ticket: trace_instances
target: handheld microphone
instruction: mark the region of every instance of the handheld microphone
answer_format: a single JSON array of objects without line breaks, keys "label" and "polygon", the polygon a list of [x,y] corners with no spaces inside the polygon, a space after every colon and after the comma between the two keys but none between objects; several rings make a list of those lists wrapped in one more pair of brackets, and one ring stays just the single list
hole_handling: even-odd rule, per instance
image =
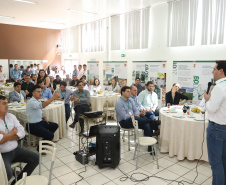
[{"label": "handheld microphone", "polygon": [[209,93],[210,89],[210,88],[212,84],[211,82],[208,82],[207,95]]}]

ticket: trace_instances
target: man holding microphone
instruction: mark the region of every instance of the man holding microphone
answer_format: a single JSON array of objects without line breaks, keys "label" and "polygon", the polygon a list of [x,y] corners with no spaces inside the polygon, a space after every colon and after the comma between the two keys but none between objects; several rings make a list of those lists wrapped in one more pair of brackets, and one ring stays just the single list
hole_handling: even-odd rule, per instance
[{"label": "man holding microphone", "polygon": [[216,85],[210,93],[206,92],[204,96],[206,103],[206,108],[208,112],[209,124],[207,130],[207,145],[209,162],[211,166],[213,179],[212,182],[213,185],[225,185],[226,183],[226,126],[226,113],[225,115],[226,109],[226,61],[216,61],[216,65],[214,67],[213,71],[212,71],[215,82],[216,80]]}]

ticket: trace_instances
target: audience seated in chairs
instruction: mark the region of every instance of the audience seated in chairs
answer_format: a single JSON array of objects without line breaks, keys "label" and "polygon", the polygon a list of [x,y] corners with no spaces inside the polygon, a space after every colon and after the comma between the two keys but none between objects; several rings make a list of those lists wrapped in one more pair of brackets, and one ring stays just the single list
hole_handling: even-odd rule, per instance
[{"label": "audience seated in chairs", "polygon": [[18,102],[22,102],[26,101],[26,93],[22,90],[21,89],[21,83],[17,82],[15,82],[14,85],[14,91],[13,91],[9,93],[9,98],[10,102],[14,102],[14,101]]},{"label": "audience seated in chairs", "polygon": [[142,106],[140,101],[137,95],[137,93],[138,91],[136,86],[132,85],[131,88],[131,99],[133,99],[136,107],[140,112],[140,116],[142,117],[146,117],[150,120],[150,124],[152,124],[152,128],[154,128],[155,134],[155,135],[159,135],[159,132],[160,134],[158,127],[158,123],[157,125],[154,121],[155,119],[155,115],[151,113],[149,112],[151,111],[146,111],[144,107]]},{"label": "audience seated in chairs", "polygon": [[50,89],[49,88],[45,88],[47,87],[45,86],[43,80],[38,80],[37,83],[37,85],[41,87],[42,91],[41,98],[49,100],[51,98],[52,98],[53,95]]},{"label": "audience seated in chairs", "polygon": [[70,116],[70,98],[73,93],[74,92],[70,89],[66,88],[67,84],[67,83],[63,81],[60,83],[59,94],[59,98],[58,96],[57,100],[64,101],[65,106],[66,122],[66,124]]},{"label": "audience seated in chairs", "polygon": [[[147,137],[152,137],[153,135],[153,131],[155,128],[151,123],[150,125],[150,121],[146,116],[142,117],[143,115],[137,108],[132,98],[130,98],[131,92],[130,87],[126,86],[124,86],[121,90],[121,96],[117,101],[115,105],[116,112],[117,114],[117,118],[122,128],[133,128],[133,126],[131,116],[133,115],[136,121],[137,119],[138,121],[138,125],[140,129],[144,130],[144,135]],[[148,150],[149,151],[151,151],[151,147],[149,145]]]},{"label": "audience seated in chairs", "polygon": [[27,99],[28,97],[31,98],[32,96],[32,90],[34,86],[34,85],[31,81],[31,80],[30,76],[26,76],[25,81],[26,82],[22,83],[21,88],[24,92],[25,90],[26,96]]},{"label": "audience seated in chairs", "polygon": [[[29,118],[30,135],[31,134],[43,138],[43,140],[47,140],[51,141],[54,137],[54,133],[58,128],[58,124],[51,122],[44,116],[43,115],[42,108],[44,108],[47,106],[54,100],[58,97],[59,97],[59,91],[56,91],[50,99],[41,103],[40,99],[42,96],[42,90],[40,86],[36,85],[35,85],[32,92],[33,97],[28,101],[26,108],[26,113],[28,114]],[[28,130],[28,126],[26,129]]]},{"label": "audience seated in chairs", "polygon": [[79,116],[79,115],[84,113],[85,112],[89,112],[90,110],[90,92],[88,90],[84,90],[84,85],[82,81],[78,81],[77,88],[78,86],[78,90],[74,91],[73,93],[74,107],[75,113],[74,122],[69,126],[72,128],[74,128],[77,122],[79,121],[81,129],[81,133],[85,132],[84,131],[84,120],[77,117]]},{"label": "audience seated in chairs", "polygon": [[[20,173],[17,178],[18,180],[22,178],[23,172],[26,172],[28,176],[29,175],[31,174],[38,164],[39,162],[39,156],[38,154],[20,147],[18,146],[17,139],[21,139],[25,136],[25,132],[23,126],[22,126],[14,115],[10,113],[8,113],[8,103],[7,99],[3,96],[0,95],[0,152],[2,156],[5,166],[7,174],[8,179],[9,181],[12,177],[12,173],[11,164],[17,162],[21,162],[26,163],[26,165]],[[14,180],[11,184],[16,184]],[[0,185],[1,183],[1,178],[0,180]]]}]

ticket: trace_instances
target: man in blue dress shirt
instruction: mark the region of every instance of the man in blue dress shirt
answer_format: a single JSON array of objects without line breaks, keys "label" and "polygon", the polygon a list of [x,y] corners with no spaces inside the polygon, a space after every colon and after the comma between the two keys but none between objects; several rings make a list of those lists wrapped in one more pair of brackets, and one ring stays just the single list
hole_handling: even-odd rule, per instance
[{"label": "man in blue dress shirt", "polygon": [[[42,90],[40,86],[36,85],[35,85],[32,92],[33,97],[27,102],[26,111],[29,117],[29,121],[30,133],[33,135],[44,138],[42,139],[51,141],[54,137],[54,133],[58,128],[58,124],[51,122],[44,116],[43,115],[42,109],[49,105],[49,104],[59,96],[59,91],[56,91],[50,99],[46,101],[42,102],[38,99],[40,99],[42,95]],[[28,126],[26,129],[28,130]]]},{"label": "man in blue dress shirt", "polygon": [[150,120],[145,117],[142,117],[142,115],[140,115],[140,111],[137,108],[132,98],[130,98],[131,92],[130,87],[126,86],[124,86],[121,90],[121,96],[117,101],[115,105],[115,107],[117,115],[117,119],[120,124],[122,128],[133,128],[133,126],[131,116],[134,116],[135,120],[138,120],[138,124],[139,128],[144,130],[144,135],[148,137],[151,137],[153,134],[150,124]]},{"label": "man in blue dress shirt", "polygon": [[52,98],[53,95],[50,89],[45,87],[43,80],[41,80],[41,79],[37,81],[37,85],[39,85],[40,86],[42,90],[42,94],[41,98],[45,98],[44,99],[46,98],[48,101],[51,97]]},{"label": "man in blue dress shirt", "polygon": [[21,73],[19,69],[18,71],[18,66],[16,63],[14,66],[14,69],[10,70],[11,81],[14,82],[20,82],[21,78]]},{"label": "man in blue dress shirt", "polygon": [[59,91],[59,98],[58,96],[57,100],[64,101],[65,106],[66,122],[66,124],[70,116],[70,98],[73,93],[74,92],[70,89],[66,88],[67,84],[65,81],[61,81]]}]

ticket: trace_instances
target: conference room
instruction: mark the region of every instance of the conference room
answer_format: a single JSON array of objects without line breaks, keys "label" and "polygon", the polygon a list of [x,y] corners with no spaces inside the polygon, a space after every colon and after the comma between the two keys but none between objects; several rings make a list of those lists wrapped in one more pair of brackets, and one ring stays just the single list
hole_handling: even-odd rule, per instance
[{"label": "conference room", "polygon": [[[60,0],[56,1],[46,0],[9,0],[0,2],[0,134],[0,185],[13,184],[52,184],[56,185],[83,184],[189,184],[224,184],[226,175],[225,146],[225,135],[218,131],[225,128],[224,112],[226,66],[225,11],[226,2],[222,0],[214,1],[192,0],[152,0],[108,1],[100,0],[86,1]],[[215,139],[218,135],[222,136],[220,143]],[[216,162],[212,159],[216,156],[220,159]],[[217,129],[211,132],[211,128]]]}]

